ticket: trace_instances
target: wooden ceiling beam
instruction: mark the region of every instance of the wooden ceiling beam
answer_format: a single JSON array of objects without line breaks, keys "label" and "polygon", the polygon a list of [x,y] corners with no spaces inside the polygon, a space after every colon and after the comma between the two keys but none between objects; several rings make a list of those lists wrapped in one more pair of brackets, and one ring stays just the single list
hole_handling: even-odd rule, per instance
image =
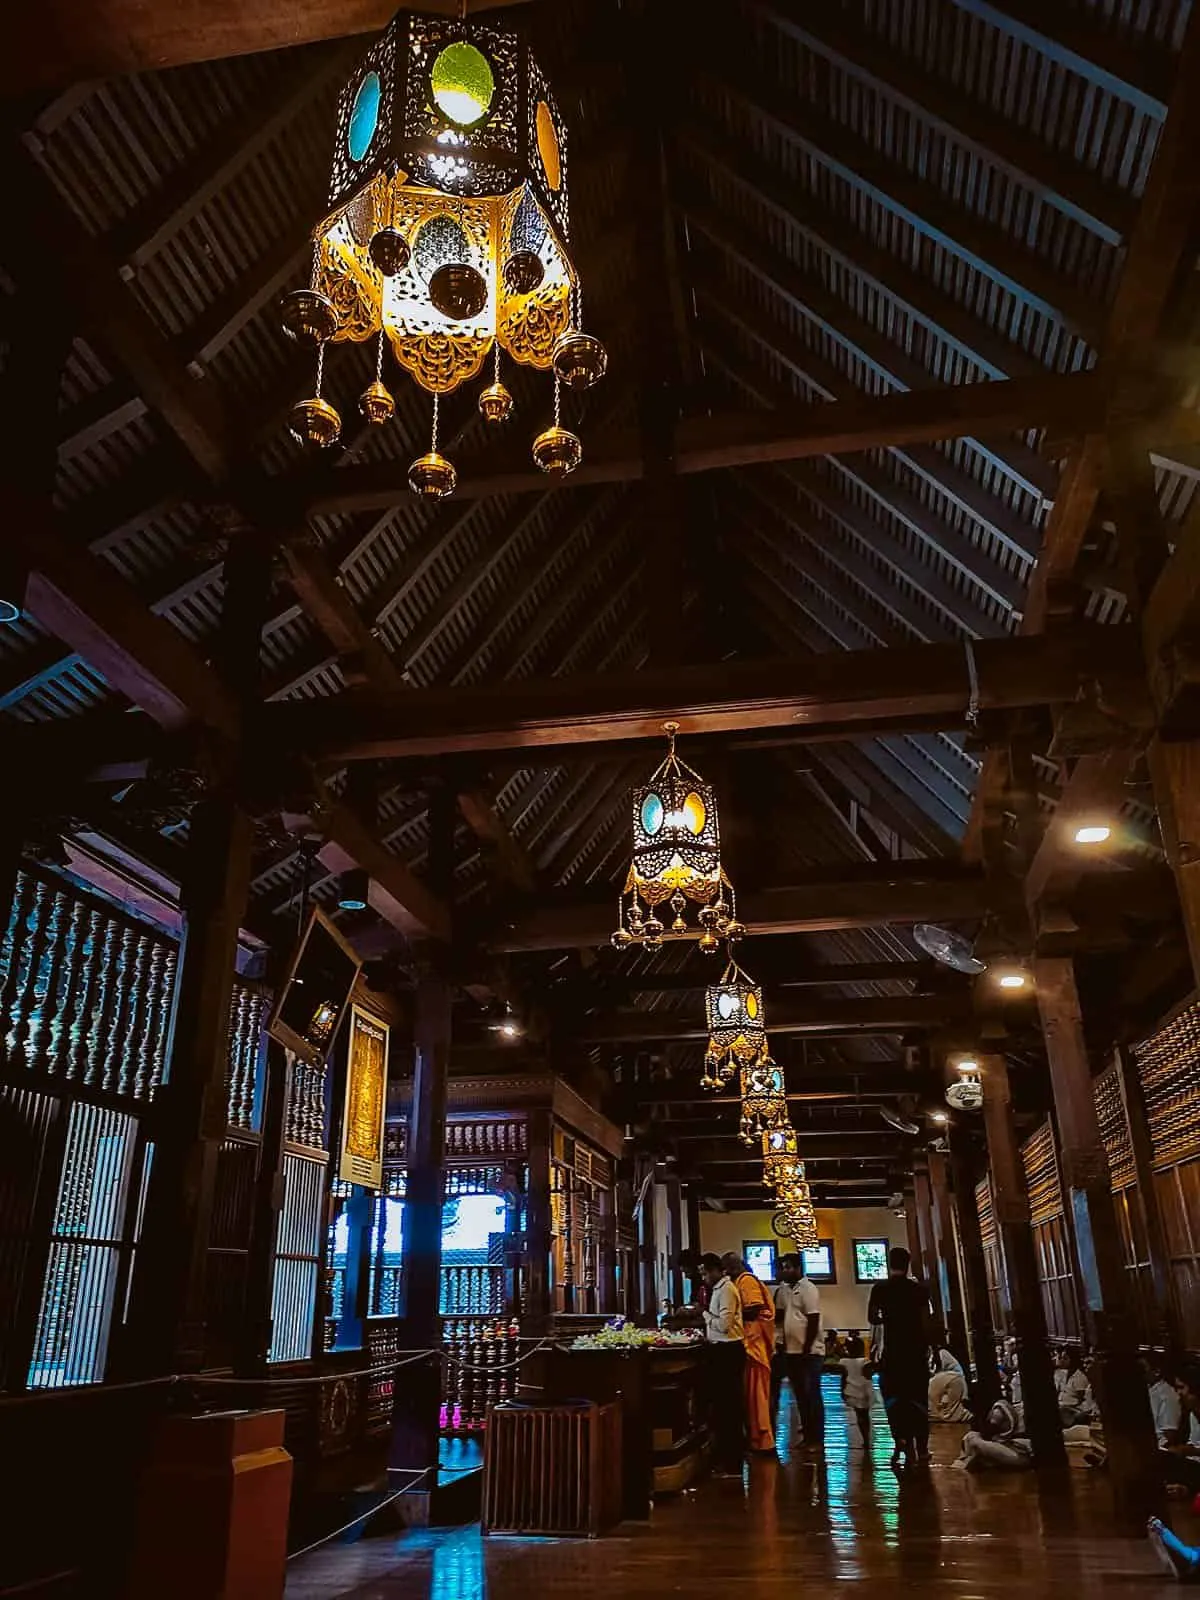
[{"label": "wooden ceiling beam", "polygon": [[[852,401],[793,405],[771,416],[753,412],[684,418],[677,431],[676,469],[682,476],[735,466],[798,460],[989,433],[1098,424],[1105,410],[1107,386],[1101,373],[1081,372],[873,396],[864,395]],[[306,509],[310,516],[387,508],[408,496],[407,469],[390,462],[346,467],[313,494]],[[619,436],[604,447],[596,447],[562,487],[641,480],[644,469],[634,436]],[[544,476],[491,459],[463,463],[459,497],[467,499],[545,490]]]},{"label": "wooden ceiling beam", "polygon": [[[770,987],[784,989],[840,986],[871,982],[925,983],[946,971],[925,960],[833,963],[799,971],[790,962],[780,970],[765,969],[761,960],[755,963],[755,975]],[[683,972],[663,973],[652,969],[632,974],[604,974],[605,992],[701,992],[713,979],[711,964],[706,967]]]},{"label": "wooden ceiling beam", "polygon": [[802,20],[774,4],[753,0],[753,7],[787,35],[849,72],[994,166],[1110,244],[1119,245],[1132,229],[1137,210],[1137,199],[1109,183],[1091,169],[1024,129],[1019,123],[962,92],[942,76],[937,77],[862,27],[852,29],[839,25],[835,14],[806,12]]},{"label": "wooden ceiling beam", "polygon": [[[710,208],[689,203],[685,197],[681,208],[691,222],[729,258],[739,263],[822,336],[830,338],[892,388],[899,391],[945,387],[940,379],[826,288],[818,277],[801,269],[742,228],[732,229]],[[1053,466],[1020,440],[986,441],[966,435],[966,443],[990,467],[1001,472],[1021,490],[1040,499],[1052,490],[1055,477]],[[772,346],[790,366],[799,363],[799,369],[831,399],[846,399],[860,388],[816,351],[799,342],[790,330],[772,319]],[[998,521],[1004,539],[1027,558],[1037,546],[1033,531],[998,503],[991,515]],[[956,472],[953,462],[938,463],[945,478],[954,481]],[[983,498],[978,483],[971,483],[971,499]],[[815,360],[817,370],[809,372],[806,364]],[[736,303],[743,310],[743,297],[737,296]]]},{"label": "wooden ceiling beam", "polygon": [[[925,921],[975,921],[992,909],[992,896],[979,876],[954,880],[933,876],[923,879],[914,875],[912,862],[882,864],[893,873],[870,882],[855,876],[829,876],[805,885],[739,894],[739,913],[755,935],[791,935]],[[583,898],[552,897],[535,910],[517,917],[489,937],[489,947],[500,952],[581,948],[607,945],[615,923],[615,901],[611,893]]]},{"label": "wooden ceiling beam", "polygon": [[[785,660],[751,660],[588,677],[570,675],[456,689],[432,689],[390,695],[364,694],[263,708],[260,734],[323,759],[346,760],[536,749],[544,765],[557,745],[637,738],[659,740],[663,719],[678,719],[685,733],[805,725],[806,731],[838,729],[849,738],[863,722],[878,725],[919,715],[942,717],[946,728],[962,727],[972,687],[965,650],[950,643]],[[1081,686],[1099,677],[1128,685],[1136,682],[1136,646],[1118,629],[1085,626],[1049,637],[978,640],[973,649],[981,711],[1034,706],[1073,700]]]},{"label": "wooden ceiling beam", "polygon": [[[177,0],[169,8],[148,7],[137,0],[98,0],[83,11],[70,0],[49,0],[32,27],[14,31],[0,65],[0,91],[6,96],[28,95],[83,80],[222,59],[383,30],[396,10],[389,0],[296,0],[283,9],[273,0],[219,0],[216,4]],[[423,0],[423,11],[458,17],[460,0]],[[472,0],[475,12],[521,5],[525,0]]]}]

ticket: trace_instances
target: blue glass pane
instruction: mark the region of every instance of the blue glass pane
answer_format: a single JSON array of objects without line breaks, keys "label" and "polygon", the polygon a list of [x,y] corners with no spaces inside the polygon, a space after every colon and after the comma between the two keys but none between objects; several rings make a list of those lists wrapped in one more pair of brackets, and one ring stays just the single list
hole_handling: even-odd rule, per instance
[{"label": "blue glass pane", "polygon": [[362,161],[370,147],[378,126],[381,100],[381,82],[377,73],[369,72],[364,77],[358,88],[351,111],[347,134],[348,153],[355,163]]},{"label": "blue glass pane", "polygon": [[662,828],[664,817],[664,810],[662,801],[659,795],[652,791],[644,797],[641,808],[641,825],[646,834],[653,836]]}]

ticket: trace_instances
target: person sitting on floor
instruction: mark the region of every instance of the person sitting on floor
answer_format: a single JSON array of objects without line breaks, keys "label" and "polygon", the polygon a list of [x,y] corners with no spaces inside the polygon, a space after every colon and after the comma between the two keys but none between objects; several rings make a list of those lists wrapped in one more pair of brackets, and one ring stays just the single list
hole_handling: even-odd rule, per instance
[{"label": "person sitting on floor", "polygon": [[1020,1432],[1016,1412],[1009,1402],[1001,1400],[992,1405],[982,1429],[968,1431],[962,1440],[962,1455],[953,1465],[969,1471],[979,1471],[991,1468],[1002,1470],[1025,1470],[1033,1465],[1032,1443]]},{"label": "person sitting on floor", "polygon": [[1153,1351],[1142,1358],[1142,1366],[1146,1376],[1150,1404],[1159,1448],[1163,1450],[1177,1443],[1183,1415],[1182,1402],[1164,1358]]},{"label": "person sitting on floor", "polygon": [[931,1420],[939,1422],[962,1422],[970,1419],[965,1373],[960,1362],[939,1337],[935,1341],[932,1360],[934,1371],[928,1386],[928,1407]]},{"label": "person sitting on floor", "polygon": [[1160,1461],[1166,1486],[1184,1490],[1193,1495],[1200,1495],[1200,1366],[1189,1363],[1182,1367],[1175,1378],[1175,1387],[1180,1404],[1179,1422],[1160,1451]]},{"label": "person sitting on floor", "polygon": [[1058,1352],[1055,1358],[1054,1379],[1061,1421],[1064,1429],[1088,1423],[1097,1412],[1089,1380],[1078,1352],[1067,1346]]}]

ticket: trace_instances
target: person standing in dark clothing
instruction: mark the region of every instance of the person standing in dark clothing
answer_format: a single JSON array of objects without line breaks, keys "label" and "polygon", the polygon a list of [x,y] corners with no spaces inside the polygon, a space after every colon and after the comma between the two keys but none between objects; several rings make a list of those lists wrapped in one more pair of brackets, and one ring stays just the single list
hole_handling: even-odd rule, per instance
[{"label": "person standing in dark clothing", "polygon": [[928,1413],[928,1387],[933,1321],[926,1287],[909,1276],[910,1256],[907,1248],[893,1247],[889,1253],[889,1278],[873,1286],[869,1304],[869,1320],[877,1333],[873,1342],[872,1359],[879,1373],[880,1390],[894,1444],[892,1467],[898,1467],[903,1461],[923,1463],[928,1461],[929,1420]]}]

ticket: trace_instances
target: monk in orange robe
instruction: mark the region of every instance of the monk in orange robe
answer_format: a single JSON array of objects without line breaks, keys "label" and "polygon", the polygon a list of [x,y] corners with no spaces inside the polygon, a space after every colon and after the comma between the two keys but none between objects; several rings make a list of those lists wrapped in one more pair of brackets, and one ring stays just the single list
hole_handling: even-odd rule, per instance
[{"label": "monk in orange robe", "polygon": [[746,1351],[745,1390],[748,1447],[753,1452],[770,1453],[775,1447],[770,1421],[770,1376],[775,1343],[774,1332],[775,1311],[773,1298],[764,1284],[747,1269],[744,1259],[730,1252],[722,1258],[722,1264],[737,1289],[743,1307],[744,1341]]}]

